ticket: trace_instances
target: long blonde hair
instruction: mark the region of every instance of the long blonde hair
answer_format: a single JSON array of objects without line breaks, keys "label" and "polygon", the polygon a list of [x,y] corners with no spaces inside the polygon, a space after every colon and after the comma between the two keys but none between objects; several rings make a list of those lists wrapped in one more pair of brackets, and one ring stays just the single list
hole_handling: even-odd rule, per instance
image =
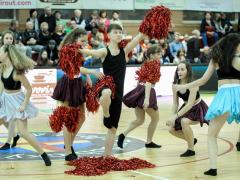
[{"label": "long blonde hair", "polygon": [[36,62],[35,62],[31,59],[22,53],[17,49],[15,45],[3,45],[2,48],[4,48],[4,52],[7,52],[11,62],[12,63],[15,70],[16,70],[17,74],[22,74],[31,69],[33,69],[36,64]]}]

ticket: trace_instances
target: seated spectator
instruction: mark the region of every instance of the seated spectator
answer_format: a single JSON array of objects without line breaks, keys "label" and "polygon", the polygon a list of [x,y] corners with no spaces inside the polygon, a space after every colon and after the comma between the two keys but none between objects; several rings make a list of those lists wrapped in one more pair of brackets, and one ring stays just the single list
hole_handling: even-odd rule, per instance
[{"label": "seated spectator", "polygon": [[37,61],[37,65],[40,66],[52,66],[53,64],[53,62],[52,61],[48,59],[48,54],[46,49],[42,49],[42,50],[39,54]]},{"label": "seated spectator", "polygon": [[56,29],[52,36],[52,40],[53,38],[56,42],[56,43],[58,47],[61,41],[62,41],[66,34],[64,31],[63,26],[62,24],[58,24],[56,27]]},{"label": "seated spectator", "polygon": [[218,32],[217,34],[215,24],[211,17],[211,13],[206,11],[205,16],[201,23],[200,30],[202,38],[203,44],[204,47],[209,46],[209,44],[208,40],[210,39],[214,39],[214,43],[217,42],[218,38]]},{"label": "seated spectator", "polygon": [[199,62],[200,50],[200,41],[199,43],[200,38],[200,34],[199,30],[193,30],[192,32],[192,36],[190,37],[189,38],[187,42],[187,50],[186,59],[189,61],[187,62],[194,63]]},{"label": "seated spectator", "polygon": [[226,35],[230,33],[233,33],[234,31],[233,26],[230,21],[226,16],[226,14],[222,12],[221,15],[221,20],[222,26],[224,29],[226,33]]},{"label": "seated spectator", "polygon": [[99,13],[99,20],[101,23],[102,21],[106,30],[107,30],[110,25],[110,21],[107,17],[107,12],[105,10],[101,10]]},{"label": "seated spectator", "polygon": [[46,22],[49,26],[49,32],[52,33],[55,31],[56,25],[56,21],[55,17],[52,13],[52,11],[51,7],[47,6],[49,7],[45,7],[44,9],[44,13],[40,15],[39,20],[39,22],[40,26],[42,22]]},{"label": "seated spectator", "polygon": [[72,20],[76,22],[77,27],[85,29],[86,24],[85,21],[85,20],[82,15],[82,11],[78,9],[74,10],[74,15],[71,19],[72,22]]},{"label": "seated spectator", "polygon": [[112,19],[110,20],[110,24],[115,24],[113,23],[119,24],[123,29],[123,25],[122,22],[119,17],[120,17],[120,13],[117,11],[113,11],[112,14]]},{"label": "seated spectator", "polygon": [[[38,38],[38,34],[33,28],[33,23],[31,21],[27,21],[29,22],[26,22],[26,27],[25,31],[22,34],[22,40],[23,44],[30,47],[32,51],[36,51],[38,54],[43,48],[43,46],[37,44],[39,39]],[[30,58],[32,55],[33,54],[30,54]]]},{"label": "seated spectator", "polygon": [[33,29],[37,32],[39,32],[40,28],[39,30],[40,25],[38,19],[38,14],[36,9],[31,9],[29,12],[30,17],[26,19],[27,22],[30,21],[33,23]]},{"label": "seated spectator", "polygon": [[50,40],[46,48],[48,56],[48,59],[52,61],[53,63],[53,65],[57,65],[58,63],[58,59],[59,59],[58,55],[58,51],[56,41],[54,40]]},{"label": "seated spectator", "polygon": [[177,56],[177,52],[182,49],[184,49],[186,52],[186,48],[182,42],[182,39],[180,39],[180,34],[176,32],[174,37],[175,37],[174,41],[171,43],[169,45],[171,55],[175,58]]},{"label": "seated spectator", "polygon": [[181,62],[186,60],[186,53],[184,49],[180,49],[177,53],[177,55],[174,59],[173,63],[175,64],[179,64]]},{"label": "seated spectator", "polygon": [[40,28],[39,39],[38,44],[45,46],[47,45],[50,39],[52,39],[52,37],[48,29],[49,26],[48,23],[44,22],[42,24],[41,22]]},{"label": "seated spectator", "polygon": [[92,31],[93,28],[98,28],[98,12],[95,10],[93,10],[89,18],[85,20],[87,21],[85,21],[86,23],[86,28],[85,26],[86,31]]}]

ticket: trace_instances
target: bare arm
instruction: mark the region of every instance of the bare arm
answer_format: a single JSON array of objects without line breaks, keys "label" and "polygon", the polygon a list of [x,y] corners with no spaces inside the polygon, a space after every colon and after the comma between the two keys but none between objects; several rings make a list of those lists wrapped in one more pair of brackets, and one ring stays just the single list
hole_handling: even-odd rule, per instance
[{"label": "bare arm", "polygon": [[189,88],[190,92],[187,104],[177,113],[178,118],[179,117],[183,115],[191,109],[195,102],[196,95],[199,88],[197,88],[199,87],[190,89]]},{"label": "bare arm", "polygon": [[172,110],[173,114],[176,114],[179,106],[179,99],[175,91],[173,91],[173,103]]},{"label": "bare arm", "polygon": [[102,58],[102,59],[106,57],[107,53],[107,52],[106,48],[100,48],[102,49],[95,50],[83,49],[79,49],[79,52],[85,55],[92,56],[93,56],[97,58]]},{"label": "bare arm", "polygon": [[135,36],[133,40],[128,43],[124,49],[125,55],[128,55],[137,45],[140,41],[144,39],[145,35],[141,33],[138,33],[137,36]]},{"label": "bare arm", "polygon": [[102,79],[104,76],[104,74],[98,71],[91,69],[89,69],[82,67],[81,66],[80,71],[81,73],[86,75],[91,74],[95,75],[98,79]]},{"label": "bare arm", "polygon": [[20,108],[23,108],[21,109],[19,110],[21,111],[25,110],[25,109],[27,106],[29,102],[32,92],[32,88],[28,80],[24,74],[17,75],[17,73],[14,77],[14,80],[19,81],[20,81],[26,90],[26,92],[24,100]]},{"label": "bare arm", "polygon": [[203,76],[199,79],[187,84],[183,85],[173,85],[174,92],[175,91],[177,91],[185,89],[190,89],[194,87],[198,87],[203,85],[206,84],[206,83],[210,78],[214,72],[215,71],[215,67],[212,61],[211,60],[206,71]]}]

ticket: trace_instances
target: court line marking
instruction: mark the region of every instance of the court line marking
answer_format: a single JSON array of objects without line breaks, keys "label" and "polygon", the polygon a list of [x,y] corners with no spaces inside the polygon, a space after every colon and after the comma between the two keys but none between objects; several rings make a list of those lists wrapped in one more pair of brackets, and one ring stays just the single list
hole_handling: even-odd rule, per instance
[{"label": "court line marking", "polygon": [[131,170],[131,172],[133,172],[137,174],[140,174],[146,176],[151,177],[155,179],[164,180],[170,180],[164,177],[156,176],[149,174],[138,171],[135,171]]}]

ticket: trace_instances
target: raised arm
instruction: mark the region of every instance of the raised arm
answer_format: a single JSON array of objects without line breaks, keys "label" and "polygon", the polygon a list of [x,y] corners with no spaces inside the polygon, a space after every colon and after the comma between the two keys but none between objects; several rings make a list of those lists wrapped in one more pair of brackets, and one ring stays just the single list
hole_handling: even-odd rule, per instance
[{"label": "raised arm", "polygon": [[137,45],[140,41],[144,39],[145,35],[142,33],[138,33],[137,36],[135,36],[133,40],[128,43],[124,49],[125,54],[128,55]]},{"label": "raised arm", "polygon": [[215,71],[215,67],[212,61],[211,60],[206,71],[203,76],[199,79],[187,84],[183,85],[173,85],[173,89],[176,91],[182,90],[185,89],[190,89],[194,87],[198,87],[203,85],[207,83],[207,82],[210,78],[214,72]]}]

